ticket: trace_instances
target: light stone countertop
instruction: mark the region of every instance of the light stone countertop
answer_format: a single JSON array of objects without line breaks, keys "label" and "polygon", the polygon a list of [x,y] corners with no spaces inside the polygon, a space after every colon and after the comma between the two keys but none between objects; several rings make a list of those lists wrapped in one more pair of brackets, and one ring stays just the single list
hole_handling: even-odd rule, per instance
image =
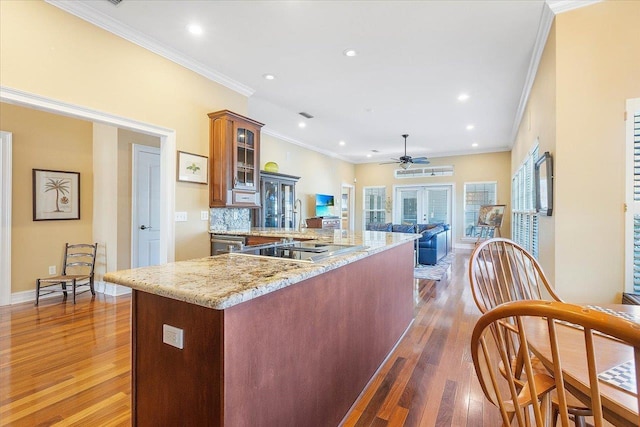
[{"label": "light stone countertop", "polygon": [[304,239],[348,245],[364,245],[362,250],[332,257],[315,262],[301,261],[241,254],[226,254],[153,266],[107,273],[104,277],[105,281],[125,286],[142,291],[214,309],[222,310],[318,275],[371,255],[419,238],[419,234],[390,233],[370,231],[360,232],[349,232],[337,230],[306,229],[301,232],[294,230],[254,229],[248,230],[231,230],[222,232],[216,231],[215,234],[265,236]]}]

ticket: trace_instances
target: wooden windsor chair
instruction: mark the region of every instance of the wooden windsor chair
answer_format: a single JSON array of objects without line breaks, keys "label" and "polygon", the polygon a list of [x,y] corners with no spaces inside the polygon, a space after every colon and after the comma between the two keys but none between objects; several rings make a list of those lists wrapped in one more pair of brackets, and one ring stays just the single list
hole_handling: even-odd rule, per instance
[{"label": "wooden windsor chair", "polygon": [[[505,302],[525,300],[552,300],[562,302],[561,298],[555,293],[537,260],[525,249],[520,245],[506,238],[493,238],[482,242],[477,245],[471,256],[469,264],[469,277],[474,300],[478,308],[483,313]],[[518,336],[508,323],[503,326],[512,333],[508,335],[509,344],[508,350],[510,370],[519,383],[520,387],[524,385],[527,377],[523,369],[523,357]],[[574,418],[576,427],[586,427],[585,417],[591,415],[590,409],[577,399],[569,395],[568,411]],[[536,372],[543,372],[544,368],[534,356],[533,362]],[[558,416],[559,406],[554,392],[552,398],[555,415]],[[506,368],[501,365],[501,372],[506,376]]]},{"label": "wooden windsor chair", "polygon": [[[471,342],[471,353],[477,376],[486,398],[500,409],[504,427],[513,425],[542,427],[556,424],[549,416],[551,392],[555,390],[558,400],[560,421],[563,427],[569,427],[568,393],[564,377],[569,375],[568,366],[579,370],[586,383],[583,398],[591,409],[595,427],[604,426],[605,414],[617,425],[621,418],[604,405],[606,396],[602,395],[598,375],[601,365],[598,356],[604,341],[616,346],[615,353],[623,353],[635,367],[635,385],[640,384],[640,325],[606,313],[591,310],[575,305],[552,301],[531,300],[507,302],[488,311],[480,317],[473,330]],[[523,354],[522,367],[529,379],[522,387],[511,372],[501,373],[499,365],[508,363],[509,332],[504,328],[506,324],[511,325],[519,337]],[[624,420],[624,425],[639,425],[640,398],[637,392],[635,397],[629,397],[631,410]],[[550,354],[546,373],[536,372],[530,354],[541,351],[542,346]],[[582,337],[580,349],[575,345],[562,345],[560,328],[575,328],[574,333]],[[540,348],[536,349],[529,345],[528,338],[536,335]],[[544,344],[540,344],[540,336],[544,336]],[[607,336],[593,337],[597,334]]]}]

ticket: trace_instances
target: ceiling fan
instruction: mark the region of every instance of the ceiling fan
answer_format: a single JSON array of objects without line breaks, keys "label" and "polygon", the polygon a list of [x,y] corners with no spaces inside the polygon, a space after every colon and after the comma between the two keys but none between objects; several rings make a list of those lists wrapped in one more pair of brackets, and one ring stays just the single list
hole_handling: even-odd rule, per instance
[{"label": "ceiling fan", "polygon": [[428,164],[431,162],[425,157],[417,157],[413,158],[413,157],[407,155],[406,144],[407,137],[410,135],[404,133],[402,136],[404,139],[404,155],[396,159],[392,162],[384,162],[379,164],[399,163],[402,168],[406,170],[406,169],[410,168],[411,164]]}]

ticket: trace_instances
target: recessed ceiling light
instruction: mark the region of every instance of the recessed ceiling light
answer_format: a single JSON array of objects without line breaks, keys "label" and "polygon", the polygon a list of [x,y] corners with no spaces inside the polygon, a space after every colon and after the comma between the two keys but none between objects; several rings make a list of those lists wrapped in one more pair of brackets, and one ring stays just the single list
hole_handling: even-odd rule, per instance
[{"label": "recessed ceiling light", "polygon": [[458,97],[458,101],[463,102],[467,101],[469,99],[469,95],[465,93],[461,93]]},{"label": "recessed ceiling light", "polygon": [[305,128],[306,127],[306,123],[304,122],[299,122],[298,126],[301,128]]},{"label": "recessed ceiling light", "polygon": [[339,140],[339,145],[342,146],[346,145],[345,144],[345,141],[341,140],[340,142]]},{"label": "recessed ceiling light", "polygon": [[354,57],[358,55],[357,51],[353,49],[347,49],[343,51],[343,54],[348,57]]},{"label": "recessed ceiling light", "polygon": [[187,28],[190,33],[194,35],[202,35],[203,33],[203,29],[200,25],[196,24],[189,24]]},{"label": "recessed ceiling light", "polygon": [[263,78],[267,80],[273,80],[275,79],[275,75],[271,74],[263,74]]},{"label": "recessed ceiling light", "polygon": [[478,147],[478,143],[474,143],[473,142],[472,147],[476,148],[474,147]]},{"label": "recessed ceiling light", "polygon": [[466,126],[466,129],[468,130],[472,130],[476,127],[472,124],[470,124]]},{"label": "recessed ceiling light", "polygon": [[371,158],[372,156],[372,154],[367,154],[366,156],[367,158]]}]

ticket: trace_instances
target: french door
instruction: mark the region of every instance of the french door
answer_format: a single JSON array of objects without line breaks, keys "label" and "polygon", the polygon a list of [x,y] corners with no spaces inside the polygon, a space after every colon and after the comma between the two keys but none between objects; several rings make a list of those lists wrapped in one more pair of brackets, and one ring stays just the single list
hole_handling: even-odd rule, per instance
[{"label": "french door", "polygon": [[452,224],[452,186],[448,185],[434,185],[430,186],[395,187],[394,223],[403,224],[408,224],[443,223]]}]

